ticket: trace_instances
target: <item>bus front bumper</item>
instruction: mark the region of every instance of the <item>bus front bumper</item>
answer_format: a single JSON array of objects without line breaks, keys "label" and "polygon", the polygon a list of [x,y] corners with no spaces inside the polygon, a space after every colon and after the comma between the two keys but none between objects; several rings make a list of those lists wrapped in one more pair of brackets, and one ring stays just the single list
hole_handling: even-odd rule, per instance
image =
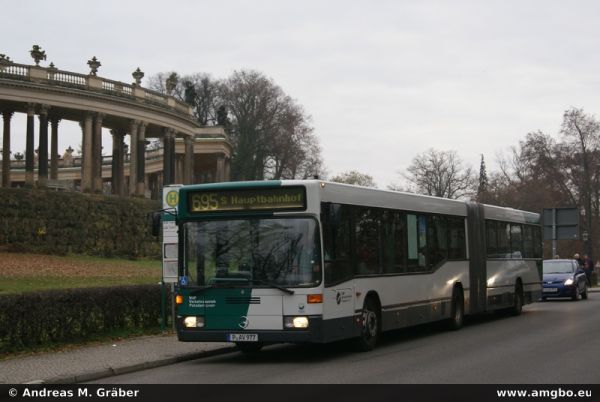
[{"label": "bus front bumper", "polygon": [[197,328],[185,328],[181,319],[177,319],[177,333],[179,341],[188,342],[236,342],[235,337],[238,335],[243,334],[246,339],[252,339],[252,342],[271,343],[325,343],[335,341],[341,339],[359,336],[361,328],[353,317],[349,317],[324,321],[321,316],[316,317],[309,317],[309,324],[307,329],[300,329],[265,330],[241,329],[220,329],[216,330]]}]

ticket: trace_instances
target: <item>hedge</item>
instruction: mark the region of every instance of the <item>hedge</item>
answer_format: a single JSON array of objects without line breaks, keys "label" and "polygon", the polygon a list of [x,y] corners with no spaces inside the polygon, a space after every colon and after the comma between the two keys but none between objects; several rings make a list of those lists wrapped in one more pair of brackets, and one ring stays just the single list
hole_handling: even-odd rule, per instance
[{"label": "hedge", "polygon": [[129,286],[56,290],[0,296],[0,352],[12,352],[47,344],[81,341],[120,330],[145,329],[160,327],[161,303],[161,291],[158,285],[139,285]]},{"label": "hedge", "polygon": [[151,212],[160,209],[160,203],[152,200],[107,196],[74,192],[60,192],[37,189],[0,189],[0,247],[12,251],[58,254],[76,253],[108,257],[118,256],[127,258],[152,257],[160,257],[160,246],[158,241],[151,236],[147,215]]}]

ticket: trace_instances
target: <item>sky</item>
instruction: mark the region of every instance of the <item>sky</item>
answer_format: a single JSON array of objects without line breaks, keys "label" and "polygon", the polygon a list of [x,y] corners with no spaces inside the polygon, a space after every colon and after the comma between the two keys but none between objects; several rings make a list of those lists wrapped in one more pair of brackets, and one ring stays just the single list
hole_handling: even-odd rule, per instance
[{"label": "sky", "polygon": [[[255,69],[269,77],[310,114],[315,134],[320,140],[329,177],[353,169],[372,176],[380,188],[403,181],[401,176],[416,155],[433,148],[439,151],[456,151],[465,164],[477,170],[483,153],[488,172],[495,170],[497,158],[525,138],[526,133],[539,130],[558,136],[563,112],[572,107],[583,108],[590,115],[600,115],[600,23],[600,1],[455,0],[451,1],[390,1],[320,0],[290,1],[278,0],[112,1],[29,0],[3,3],[0,30],[0,51],[17,63],[34,64],[28,53],[34,43],[40,45],[47,53],[46,67],[52,61],[59,69],[88,74],[87,60],[95,56],[103,63],[97,75],[117,81],[133,82],[131,74],[138,66],[146,75],[141,85],[147,84],[147,78],[161,72],[175,71],[181,75],[205,72],[216,78],[227,78],[234,70]],[[81,131],[75,123],[63,122],[60,130],[59,151],[81,144]],[[12,125],[13,152],[24,149],[25,117],[16,116]],[[104,147],[110,150],[110,136],[105,132]]]}]

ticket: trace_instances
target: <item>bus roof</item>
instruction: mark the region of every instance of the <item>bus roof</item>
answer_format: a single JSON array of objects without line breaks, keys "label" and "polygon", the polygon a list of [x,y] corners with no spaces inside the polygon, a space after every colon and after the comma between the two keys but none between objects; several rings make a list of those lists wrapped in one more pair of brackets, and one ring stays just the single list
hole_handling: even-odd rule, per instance
[{"label": "bus roof", "polygon": [[[417,212],[434,213],[463,216],[467,216],[467,204],[473,201],[465,200],[457,200],[390,190],[384,190],[315,179],[309,180],[279,180],[245,181],[212,183],[182,186],[181,191],[190,192],[202,190],[226,190],[270,188],[289,186],[304,186],[312,192],[318,192],[320,202],[327,202],[354,205],[361,205],[374,207],[399,209]],[[502,220],[515,222],[539,224],[540,214],[515,209],[484,204],[484,212],[486,219]]]}]

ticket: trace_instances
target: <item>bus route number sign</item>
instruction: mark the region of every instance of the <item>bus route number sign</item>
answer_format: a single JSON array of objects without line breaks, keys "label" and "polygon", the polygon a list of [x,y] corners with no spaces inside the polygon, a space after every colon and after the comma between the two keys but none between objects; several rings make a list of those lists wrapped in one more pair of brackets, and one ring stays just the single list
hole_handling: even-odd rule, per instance
[{"label": "bus route number sign", "polygon": [[281,188],[257,189],[229,190],[207,191],[192,192],[189,196],[189,211],[193,213],[220,212],[246,211],[263,210],[304,210],[306,207],[306,197],[304,187],[279,187]]}]

